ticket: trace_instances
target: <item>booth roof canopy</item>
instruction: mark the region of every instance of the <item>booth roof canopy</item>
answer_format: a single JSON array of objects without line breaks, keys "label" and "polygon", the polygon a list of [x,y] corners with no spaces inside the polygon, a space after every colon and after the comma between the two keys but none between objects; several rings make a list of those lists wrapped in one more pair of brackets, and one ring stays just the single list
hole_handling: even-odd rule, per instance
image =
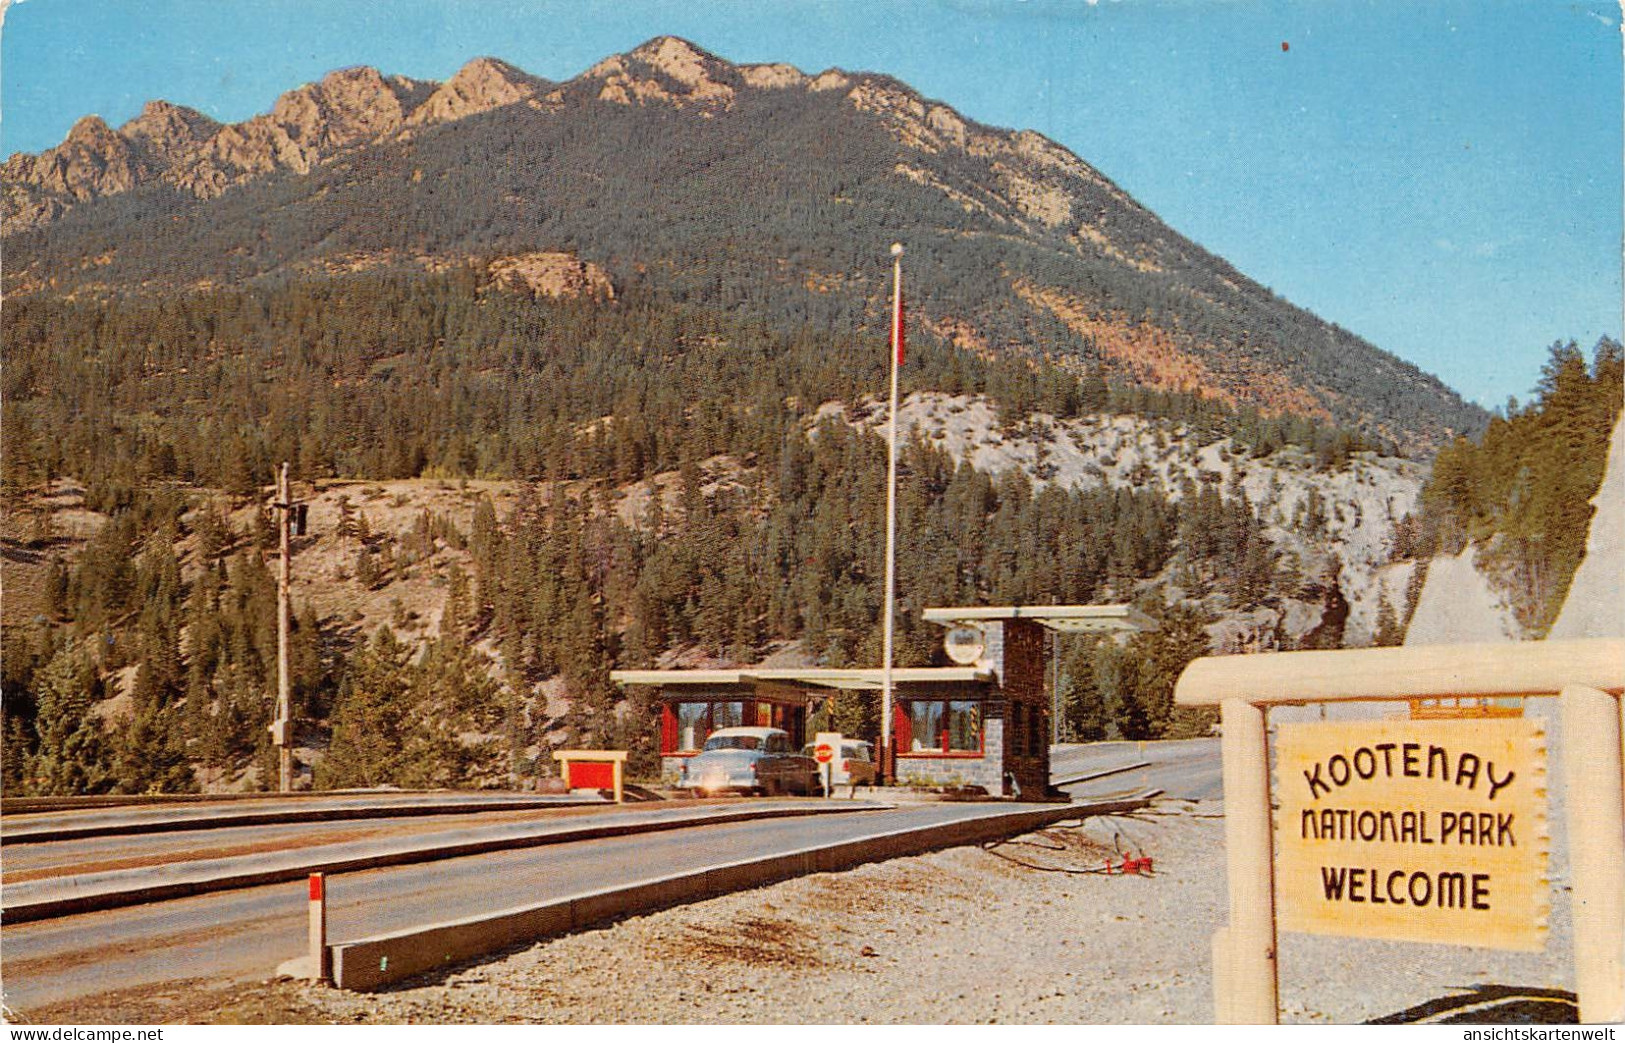
[{"label": "booth roof canopy", "polygon": [[[730,670],[623,670],[611,672],[611,680],[617,684],[663,686],[674,685],[747,686],[762,682],[844,689],[879,690],[883,684],[883,670],[879,668],[844,669],[808,668],[743,668]],[[892,669],[893,685],[902,686],[925,683],[958,682],[992,683],[995,679],[993,672],[973,667],[913,667]]]},{"label": "booth roof canopy", "polygon": [[924,620],[947,626],[1017,619],[1031,620],[1054,631],[1067,633],[1123,631],[1156,631],[1159,625],[1151,617],[1129,605],[1019,606],[990,607],[986,606],[929,608],[921,614]]}]

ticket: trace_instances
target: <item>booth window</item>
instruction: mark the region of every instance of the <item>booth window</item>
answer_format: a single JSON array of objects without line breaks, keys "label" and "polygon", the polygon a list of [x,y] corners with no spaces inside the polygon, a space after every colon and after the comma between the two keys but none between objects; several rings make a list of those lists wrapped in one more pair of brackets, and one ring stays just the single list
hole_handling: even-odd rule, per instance
[{"label": "booth window", "polygon": [[674,705],[675,733],[665,753],[698,752],[711,733],[721,728],[738,726],[743,723],[745,705],[741,702],[679,702]]},{"label": "booth window", "polygon": [[982,723],[981,703],[977,701],[940,700],[914,700],[909,702],[907,716],[908,740],[905,748],[908,752],[925,754],[978,753],[982,752]]}]

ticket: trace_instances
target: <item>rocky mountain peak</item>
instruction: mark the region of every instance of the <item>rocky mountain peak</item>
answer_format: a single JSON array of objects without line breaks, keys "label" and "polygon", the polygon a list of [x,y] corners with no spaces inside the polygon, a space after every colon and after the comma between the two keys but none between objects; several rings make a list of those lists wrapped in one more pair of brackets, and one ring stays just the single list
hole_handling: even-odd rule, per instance
[{"label": "rocky mountain peak", "polygon": [[115,132],[99,115],[87,115],[75,123],[61,145],[35,156],[22,153],[15,155],[5,164],[4,172],[7,189],[8,219],[16,219],[11,208],[16,207],[23,217],[40,216],[48,219],[60,211],[62,205],[50,206],[38,199],[16,199],[19,190],[31,185],[61,200],[83,201],[106,193],[126,190],[147,174],[147,170],[126,139]]},{"label": "rocky mountain peak", "polygon": [[794,66],[782,63],[771,63],[740,66],[738,70],[741,76],[749,86],[759,89],[773,89],[795,87],[807,88],[812,80]]},{"label": "rocky mountain peak", "polygon": [[675,76],[683,76],[682,70],[686,68],[697,70],[704,65],[727,65],[724,61],[684,39],[670,35],[663,35],[651,39],[629,53],[629,57],[657,67]]},{"label": "rocky mountain peak", "polygon": [[436,88],[426,101],[411,114],[407,121],[410,126],[445,122],[534,98],[554,86],[549,81],[529,74],[501,60],[489,57],[479,57],[467,63],[450,79]]},{"label": "rocky mountain peak", "polygon": [[584,77],[604,80],[598,96],[601,100],[624,104],[658,101],[676,104],[695,103],[725,107],[731,105],[738,87],[746,82],[733,65],[678,37],[662,35],[623,55],[614,56],[593,67]]},{"label": "rocky mountain peak", "polygon": [[[1414,445],[1434,445],[1480,419],[1437,382],[1277,299],[1161,222],[1069,150],[1037,133],[985,126],[883,74],[832,69],[809,77],[790,65],[735,66],[677,37],[658,37],[559,85],[548,84],[493,58],[476,59],[442,85],[387,76],[365,66],[342,70],[282,95],[270,112],[223,127],[178,106],[155,102],[120,134],[87,117],[59,147],[6,164],[3,205],[7,234],[48,223],[75,206],[144,184],[210,199],[267,175],[308,174],[326,163],[344,167],[304,183],[282,176],[275,191],[243,193],[241,205],[110,209],[108,222],[75,222],[43,249],[39,237],[12,240],[30,291],[70,292],[87,283],[149,292],[189,286],[174,275],[222,244],[235,244],[233,282],[308,270],[354,271],[351,258],[389,257],[393,266],[441,255],[518,257],[494,276],[514,289],[607,297],[614,278],[703,255],[732,258],[704,295],[747,300],[767,314],[791,315],[825,293],[841,294],[828,308],[863,309],[868,289],[847,275],[854,254],[849,229],[905,223],[897,232],[940,252],[940,272],[915,298],[920,327],[941,341],[981,356],[1053,357],[1078,375],[1095,372],[1153,390],[1203,396],[1222,406],[1336,422]],[[404,243],[396,229],[350,219],[336,229],[330,215],[375,212],[421,215]],[[155,242],[141,252],[118,247],[138,235]],[[824,222],[833,204],[852,218]],[[1389,404],[1401,387],[1405,413]],[[598,205],[637,197],[639,206]],[[794,259],[775,244],[796,242]]]},{"label": "rocky mountain peak", "polygon": [[165,161],[172,161],[210,137],[220,129],[221,124],[196,110],[161,100],[154,100],[146,103],[140,115],[124,124],[119,130],[120,135]]},{"label": "rocky mountain peak", "polygon": [[84,147],[107,147],[115,135],[113,131],[101,116],[94,114],[88,114],[75,122],[64,141],[64,145],[76,145]]},{"label": "rocky mountain peak", "polygon": [[434,85],[399,77],[386,77],[373,67],[359,66],[330,72],[315,84],[305,84],[280,96],[269,114],[226,127],[209,142],[204,158],[176,176],[176,182],[202,195],[211,195],[247,175],[288,167],[303,174],[328,156],[347,147],[377,139],[402,128],[411,112],[427,97]]},{"label": "rocky mountain peak", "polygon": [[270,119],[283,125],[300,138],[335,144],[377,135],[402,125],[421,92],[419,83],[399,77],[386,78],[375,68],[361,66],[329,72],[318,84],[302,86],[281,96],[273,108]]}]

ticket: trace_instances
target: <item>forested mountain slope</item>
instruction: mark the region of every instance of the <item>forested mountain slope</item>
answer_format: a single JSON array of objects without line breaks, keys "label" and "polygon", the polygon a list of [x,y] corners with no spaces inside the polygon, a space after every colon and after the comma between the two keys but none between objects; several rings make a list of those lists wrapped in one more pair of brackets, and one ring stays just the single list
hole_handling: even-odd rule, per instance
[{"label": "forested mountain slope", "polygon": [[173,105],[156,104],[118,131],[88,116],[59,148],[6,162],[6,292],[82,299],[269,285],[295,276],[365,269],[489,271],[501,259],[541,254],[593,266],[622,291],[643,288],[690,307],[745,313],[771,329],[845,336],[883,328],[886,244],[907,242],[911,302],[917,333],[984,357],[1043,359],[1081,376],[1089,366],[1150,389],[1194,392],[1227,406],[1315,418],[1418,453],[1480,425],[1483,415],[1426,374],[1275,296],[1165,225],[1081,159],[1037,134],[983,127],[883,76],[830,71],[812,78],[786,66],[735,66],[669,36],[607,60],[560,86],[482,58],[442,86],[353,68],[284,95],[269,114],[226,127]]},{"label": "forested mountain slope", "polygon": [[[1429,376],[1274,296],[1166,226],[1081,159],[1037,135],[983,127],[883,76],[734,65],[665,37],[557,85],[483,58],[443,85],[347,69],[284,95],[270,113],[230,126],[157,102],[119,130],[87,118],[60,148],[6,162],[0,491],[4,496],[4,781],[9,793],[260,786],[275,677],[274,545],[265,487],[284,460],[312,509],[313,531],[297,542],[293,680],[306,778],[319,785],[486,785],[546,769],[552,742],[619,746],[648,761],[651,709],[607,682],[610,669],[665,663],[749,663],[772,653],[833,666],[879,659],[885,455],[873,402],[887,382],[888,243],[906,241],[909,335],[901,499],[899,663],[933,662],[940,634],[918,617],[926,605],[1134,601],[1164,624],[1128,647],[1080,641],[1064,653],[1067,735],[1176,735],[1170,686],[1183,662],[1206,651],[1395,641],[1407,591],[1374,578],[1421,483],[1419,456],[1486,419]],[[857,730],[873,724],[874,707],[855,695],[843,711]]]},{"label": "forested mountain slope", "polygon": [[1523,631],[1533,637],[1543,636],[1564,607],[1572,580],[1587,552],[1588,533],[1599,510],[1594,502],[1609,465],[1609,444],[1625,402],[1625,351],[1617,340],[1604,336],[1594,345],[1589,362],[1574,341],[1554,343],[1530,402],[1510,404],[1506,416],[1496,416],[1478,440],[1459,439],[1440,451],[1422,495],[1418,517],[1399,531],[1398,554],[1426,559],[1436,554],[1458,554],[1466,547]]}]

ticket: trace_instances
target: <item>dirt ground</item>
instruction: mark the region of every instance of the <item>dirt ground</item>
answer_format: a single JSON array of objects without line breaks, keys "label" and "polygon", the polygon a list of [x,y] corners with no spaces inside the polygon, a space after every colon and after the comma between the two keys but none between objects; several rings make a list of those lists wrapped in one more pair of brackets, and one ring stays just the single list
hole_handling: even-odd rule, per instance
[{"label": "dirt ground", "polygon": [[[175,983],[24,1014],[34,1023],[612,1024],[631,1023],[1206,1023],[1212,1020],[1210,937],[1226,917],[1222,819],[1214,806],[1168,801],[1137,815],[1084,820],[986,847],[967,847],[815,875],[617,922],[526,947],[368,996],[287,980]],[[1547,951],[1540,954],[1284,935],[1281,947],[1282,1021],[1299,1024],[1356,1023],[1399,1016],[1411,1021],[1444,1007],[1525,996],[1526,1011],[1505,1007],[1488,1020],[1567,1020],[1573,1011],[1551,993],[1572,987],[1566,897],[1558,896]],[[1102,874],[1107,858],[1119,864],[1124,853],[1153,858],[1149,875]]]}]

